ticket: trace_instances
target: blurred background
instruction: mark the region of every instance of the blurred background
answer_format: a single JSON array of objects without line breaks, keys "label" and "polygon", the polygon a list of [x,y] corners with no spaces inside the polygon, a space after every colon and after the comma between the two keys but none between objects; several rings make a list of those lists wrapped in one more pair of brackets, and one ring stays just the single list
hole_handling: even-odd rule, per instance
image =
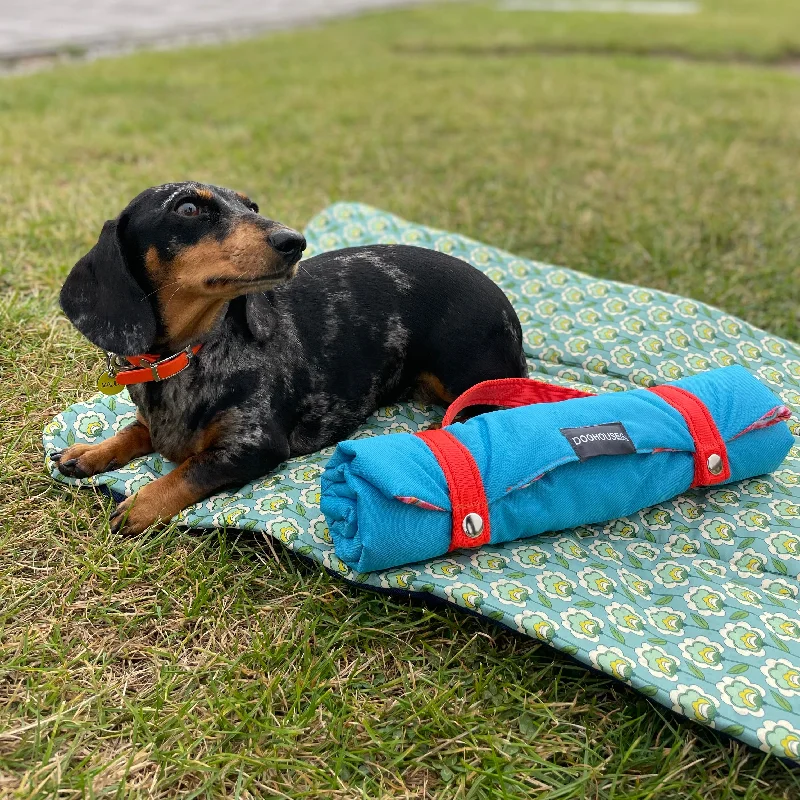
[{"label": "blurred background", "polygon": [[296,2],[281,0],[262,0],[258,2],[232,0],[222,3],[211,0],[176,0],[166,3],[155,0],[66,0],[60,3],[49,0],[33,0],[24,4],[2,0],[0,4],[0,52],[7,61],[13,59],[23,64],[64,55],[80,56],[123,51],[138,46],[175,46],[182,42],[247,37],[262,31],[286,28],[366,11],[413,5],[424,0],[300,0]]}]

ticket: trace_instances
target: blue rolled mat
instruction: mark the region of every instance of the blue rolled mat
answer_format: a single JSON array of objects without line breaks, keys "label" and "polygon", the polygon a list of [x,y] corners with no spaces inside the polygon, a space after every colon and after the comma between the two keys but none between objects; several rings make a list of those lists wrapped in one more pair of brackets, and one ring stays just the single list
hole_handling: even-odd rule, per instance
[{"label": "blue rolled mat", "polygon": [[[617,519],[677,496],[692,486],[695,475],[695,441],[682,414],[658,395],[645,389],[527,406],[484,414],[446,429],[470,452],[481,474],[488,503],[492,545],[546,532]],[[451,549],[452,507],[448,483],[434,453],[422,439],[411,433],[340,443],[322,476],[321,507],[329,526],[338,558],[360,572],[381,570],[442,556]],[[774,394],[741,366],[730,366],[669,383],[692,394],[706,405],[726,446],[730,476],[720,483],[739,481],[777,470],[793,445],[793,436],[784,421],[790,412]]]}]

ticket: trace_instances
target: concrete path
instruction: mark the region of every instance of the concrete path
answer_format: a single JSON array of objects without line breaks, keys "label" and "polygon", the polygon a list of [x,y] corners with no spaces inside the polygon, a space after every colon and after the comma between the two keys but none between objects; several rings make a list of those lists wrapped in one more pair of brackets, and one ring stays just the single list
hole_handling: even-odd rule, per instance
[{"label": "concrete path", "polygon": [[425,0],[0,0],[0,59],[8,61],[54,55],[66,51],[111,52],[149,43],[211,40],[245,36],[264,30],[292,27],[332,17],[419,3]]}]

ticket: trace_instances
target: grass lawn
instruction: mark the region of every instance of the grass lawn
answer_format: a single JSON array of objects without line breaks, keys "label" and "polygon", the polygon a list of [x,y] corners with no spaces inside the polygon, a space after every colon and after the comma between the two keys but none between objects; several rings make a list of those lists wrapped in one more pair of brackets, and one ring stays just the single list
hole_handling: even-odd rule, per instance
[{"label": "grass lawn", "polygon": [[53,484],[42,468],[40,431],[52,414],[92,392],[101,361],[57,310],[56,293],[68,269],[94,242],[102,223],[147,185],[190,177],[246,190],[268,215],[297,227],[334,199],[364,200],[412,219],[455,230],[530,257],[696,297],[786,337],[800,338],[800,74],[791,62],[800,51],[800,10],[796,0],[705,0],[698,16],[664,18],[497,12],[495,5],[433,7],[353,19],[238,44],[128,56],[0,81],[0,797],[574,798],[797,798],[800,776],[774,759],[697,727],[535,642],[459,614],[359,593],[280,550],[220,533],[194,537],[171,529],[136,541],[118,540],[107,531],[108,500]]}]

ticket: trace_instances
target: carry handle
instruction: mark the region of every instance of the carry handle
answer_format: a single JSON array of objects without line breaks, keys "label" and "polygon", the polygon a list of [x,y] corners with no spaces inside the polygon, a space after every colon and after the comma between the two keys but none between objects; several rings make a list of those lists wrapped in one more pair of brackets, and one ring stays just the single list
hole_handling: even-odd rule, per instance
[{"label": "carry handle", "polygon": [[526,378],[510,378],[485,381],[477,384],[460,395],[448,408],[442,422],[442,427],[450,425],[458,414],[466,408],[476,405],[486,405],[510,408],[540,403],[560,402],[564,400],[595,396],[594,394]]}]

